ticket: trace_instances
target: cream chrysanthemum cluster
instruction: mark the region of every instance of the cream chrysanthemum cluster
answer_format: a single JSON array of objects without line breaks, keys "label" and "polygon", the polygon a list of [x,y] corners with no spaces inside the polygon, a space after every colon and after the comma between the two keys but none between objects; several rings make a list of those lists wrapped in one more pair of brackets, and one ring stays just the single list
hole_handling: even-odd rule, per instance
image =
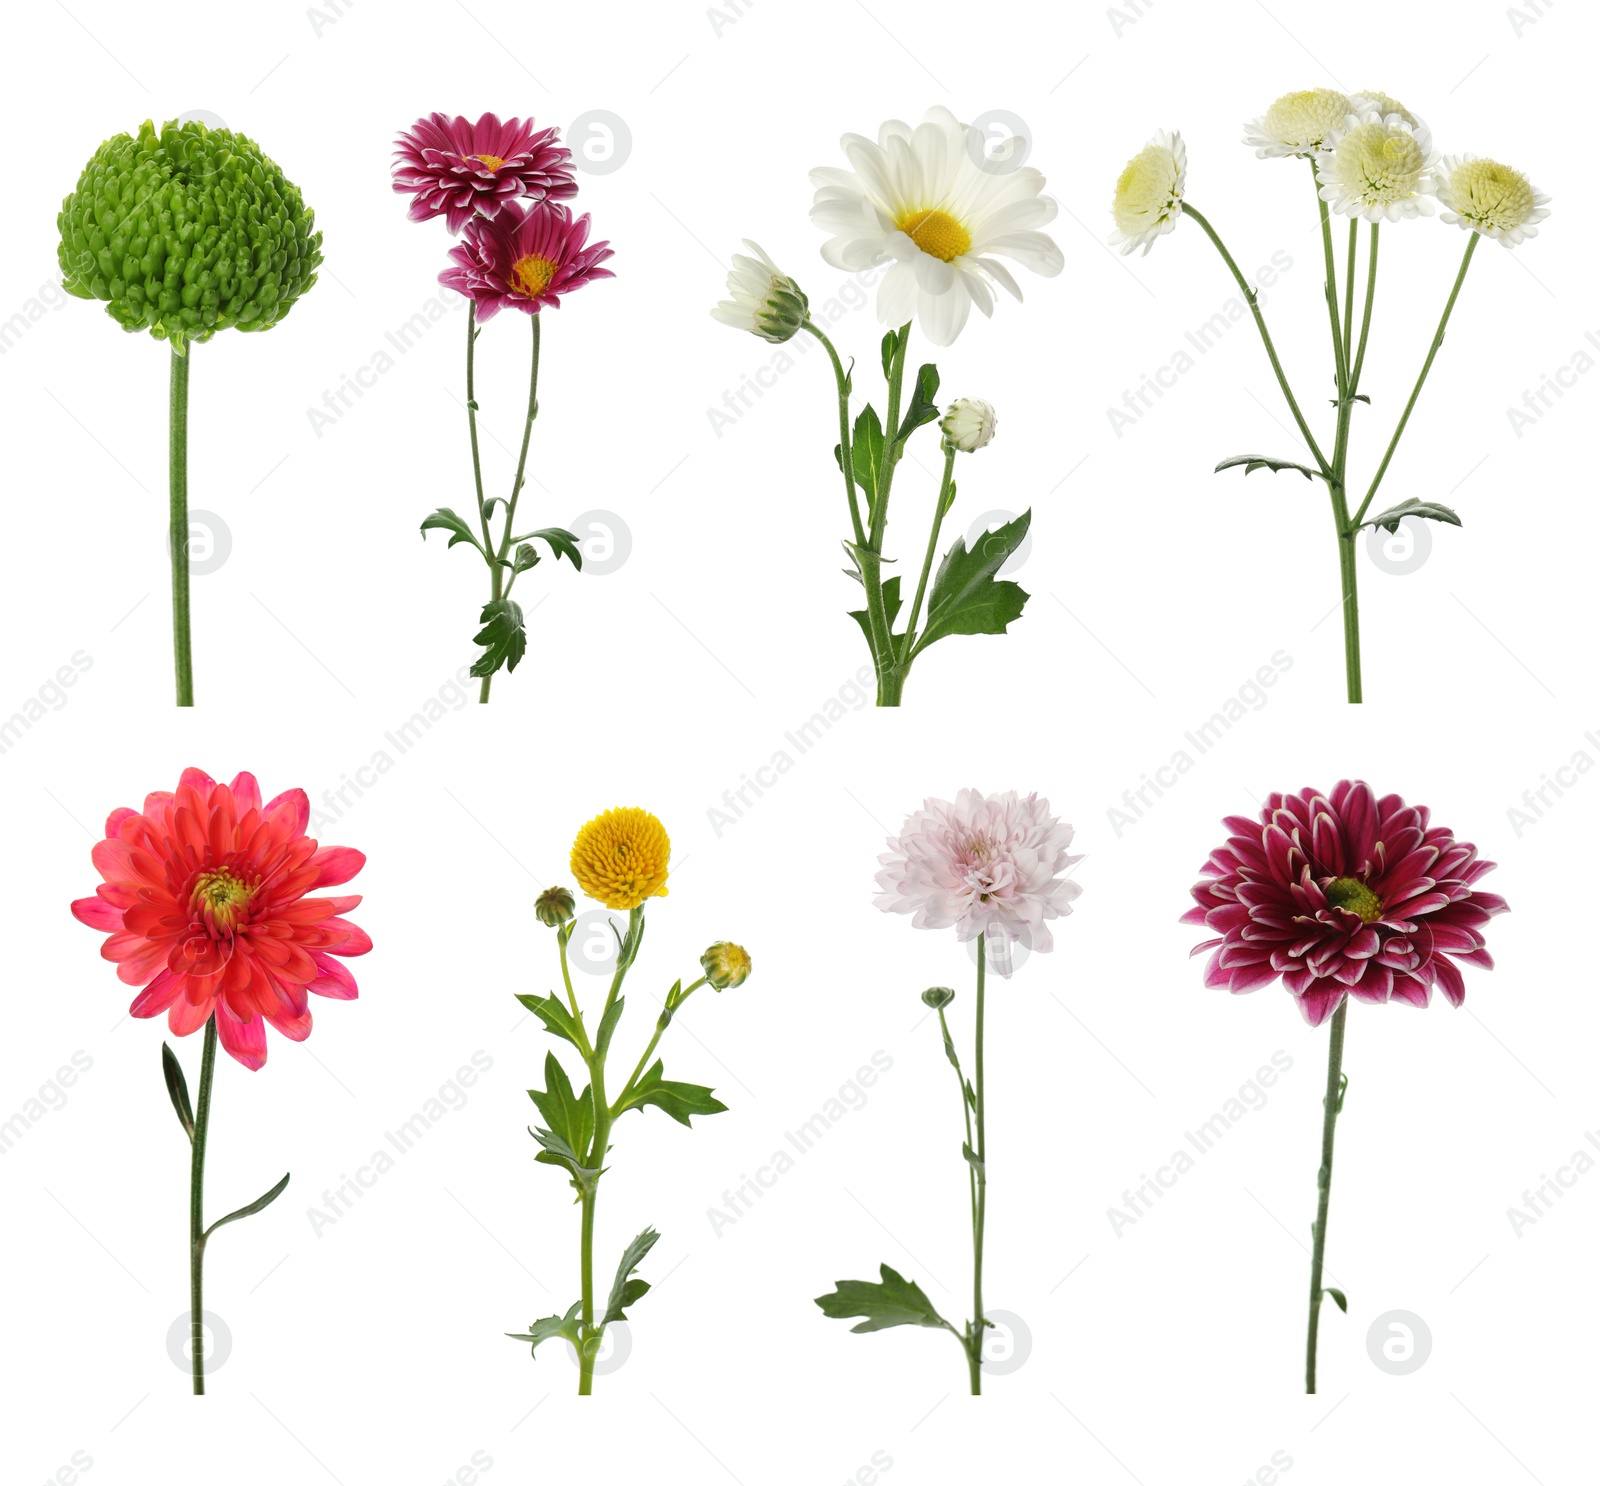
[{"label": "cream chrysanthemum cluster", "polygon": [[[1393,101],[1380,95],[1357,96],[1343,126],[1328,136],[1315,155],[1320,195],[1333,212],[1374,222],[1395,221],[1431,213],[1432,169],[1439,162],[1427,127]],[[1370,103],[1373,96],[1393,107],[1382,113]]]},{"label": "cream chrysanthemum cluster", "polygon": [[1443,208],[1442,220],[1495,239],[1508,249],[1537,234],[1537,224],[1549,215],[1548,196],[1535,190],[1525,174],[1495,161],[1472,155],[1443,157],[1435,173],[1434,192]]}]

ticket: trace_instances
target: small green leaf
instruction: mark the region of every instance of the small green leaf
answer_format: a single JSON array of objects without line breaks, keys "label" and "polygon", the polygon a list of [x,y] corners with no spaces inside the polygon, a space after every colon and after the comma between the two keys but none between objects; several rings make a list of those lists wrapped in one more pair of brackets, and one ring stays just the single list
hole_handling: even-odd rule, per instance
[{"label": "small green leaf", "polygon": [[588,1192],[593,1190],[603,1169],[599,1166],[585,1166],[582,1158],[569,1142],[553,1132],[542,1128],[529,1127],[529,1133],[542,1148],[535,1160],[543,1164],[553,1164],[567,1170],[579,1192]]},{"label": "small green leaf", "polygon": [[1021,615],[1029,595],[1016,582],[996,579],[996,574],[1025,538],[1032,517],[1029,511],[980,538],[976,547],[969,551],[964,538],[958,538],[944,558],[931,587],[926,627],[915,645],[913,657],[941,638],[957,634],[1000,634]]},{"label": "small green leaf", "polygon": [[852,437],[852,463],[856,481],[866,497],[867,507],[866,515],[869,523],[875,506],[883,455],[884,438],[880,419],[876,410],[869,403],[857,417]]},{"label": "small green leaf", "polygon": [[883,374],[886,380],[891,376],[892,364],[898,341],[898,332],[892,329],[883,336],[881,344],[881,359]]},{"label": "small green leaf", "polygon": [[1320,477],[1319,472],[1295,462],[1265,456],[1241,455],[1225,459],[1215,467],[1215,474],[1240,465],[1244,466],[1246,475],[1263,468],[1275,473],[1290,470],[1299,472],[1308,480]]},{"label": "small green leaf", "polygon": [[555,527],[536,530],[528,534],[528,539],[542,539],[548,544],[558,560],[565,556],[577,570],[582,570],[582,555],[576,535],[565,529]]},{"label": "small green leaf", "polygon": [[650,1290],[650,1285],[645,1280],[629,1277],[661,1236],[652,1228],[647,1228],[632,1241],[625,1251],[617,1270],[601,1325],[608,1325],[615,1321],[626,1320],[625,1310]]},{"label": "small green leaf", "polygon": [[554,995],[543,997],[519,994],[515,997],[524,1007],[540,1018],[548,1032],[569,1042],[582,1049],[581,1028],[565,1004]]},{"label": "small green leaf", "polygon": [[438,508],[421,522],[421,531],[425,537],[429,529],[442,529],[452,533],[446,549],[462,543],[469,543],[483,554],[483,547],[478,537],[463,518],[450,508]]},{"label": "small green leaf", "polygon": [[985,1162],[976,1155],[967,1143],[963,1142],[962,1149],[963,1157],[974,1169],[983,1178],[986,1174]]},{"label": "small green leaf", "polygon": [[865,1317],[850,1330],[855,1333],[864,1333],[901,1325],[914,1325],[939,1328],[949,1325],[936,1311],[918,1284],[906,1280],[886,1264],[880,1264],[881,1282],[839,1280],[831,1293],[815,1298],[815,1302],[829,1318]]},{"label": "small green leaf", "polygon": [[1332,1298],[1341,1311],[1348,1314],[1347,1299],[1341,1290],[1329,1287],[1324,1289],[1322,1293]]},{"label": "small green leaf", "polygon": [[260,1212],[274,1201],[286,1188],[290,1180],[290,1176],[287,1172],[283,1178],[259,1198],[219,1219],[208,1227],[202,1236],[201,1243],[204,1244],[217,1229],[224,1225]]},{"label": "small green leaf", "polygon": [[663,1060],[657,1059],[619,1105],[618,1113],[627,1108],[654,1105],[683,1125],[690,1126],[692,1114],[704,1116],[726,1111],[727,1106],[715,1098],[710,1088],[686,1083],[667,1081],[662,1078]]},{"label": "small green leaf", "polygon": [[163,1071],[168,1092],[174,1109],[191,1142],[194,1137],[194,1120],[185,1078],[181,1066],[171,1048],[164,1042],[162,1046]]},{"label": "small green leaf", "polygon": [[531,1322],[530,1332],[525,1334],[506,1334],[513,1339],[531,1343],[532,1352],[536,1356],[538,1346],[542,1343],[558,1337],[563,1338],[577,1346],[579,1340],[581,1301],[574,1303],[563,1317],[554,1315]]},{"label": "small green leaf", "polygon": [[618,1023],[622,1014],[625,998],[620,996],[606,1009],[599,1026],[595,1046],[596,1058],[604,1059]]},{"label": "small green leaf", "polygon": [[521,543],[515,550],[512,568],[514,574],[519,573],[536,565],[540,560],[537,550],[529,543]]},{"label": "small green leaf", "polygon": [[526,652],[526,632],[523,612],[519,604],[507,597],[485,604],[480,615],[481,630],[474,636],[474,643],[485,647],[484,652],[472,666],[470,672],[472,676],[486,678],[493,675],[503,666],[513,672]]},{"label": "small green leaf", "polygon": [[1367,518],[1361,523],[1361,527],[1383,527],[1392,533],[1397,531],[1400,522],[1407,517],[1416,517],[1461,526],[1460,518],[1453,510],[1440,504],[1411,498],[1378,515]]},{"label": "small green leaf", "polygon": [[939,409],[935,400],[940,382],[939,372],[934,364],[928,363],[921,366],[918,372],[911,402],[896,435],[896,442],[903,446],[913,431],[939,417]]},{"label": "small green leaf", "polygon": [[[900,577],[897,575],[890,578],[882,584],[882,591],[888,623],[892,632],[896,617],[901,607],[900,588]],[[868,642],[869,648],[872,644],[872,632],[868,612],[865,608],[857,611],[849,611],[849,616],[857,622]]]}]

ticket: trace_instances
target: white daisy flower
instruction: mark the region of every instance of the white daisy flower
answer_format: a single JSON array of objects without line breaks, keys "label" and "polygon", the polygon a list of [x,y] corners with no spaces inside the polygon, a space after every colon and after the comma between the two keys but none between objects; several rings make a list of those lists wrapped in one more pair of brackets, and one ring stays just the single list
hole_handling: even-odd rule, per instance
[{"label": "white daisy flower", "polygon": [[932,108],[915,128],[895,119],[882,124],[876,141],[848,133],[840,143],[853,169],[819,167],[809,176],[816,189],[810,218],[830,236],[821,251],[828,264],[854,273],[893,260],[878,289],[877,314],[883,324],[896,327],[913,319],[935,345],[950,345],[959,335],[974,304],[985,316],[992,315],[995,283],[1020,301],[1022,294],[1008,269],[993,255],[1001,254],[1044,276],[1055,276],[1064,266],[1063,254],[1049,236],[1037,230],[1056,216],[1057,202],[1041,194],[1045,177],[1030,166],[999,174],[985,167],[987,141],[943,106]]},{"label": "white daisy flower", "polygon": [[940,423],[945,442],[955,449],[965,452],[975,452],[988,444],[994,436],[997,420],[995,410],[989,402],[973,398],[959,398],[949,406]]},{"label": "white daisy flower", "polygon": [[720,322],[756,335],[772,343],[783,343],[797,333],[807,318],[808,304],[806,297],[794,280],[785,275],[756,243],[746,239],[744,244],[752,256],[735,254],[727,282],[731,299],[719,303],[710,313]]},{"label": "white daisy flower", "polygon": [[1442,220],[1499,240],[1506,249],[1538,234],[1536,224],[1548,216],[1549,196],[1536,191],[1526,176],[1512,168],[1486,158],[1464,155],[1444,157],[1434,175],[1434,193],[1444,208]]},{"label": "white daisy flower", "polygon": [[1320,195],[1333,212],[1374,222],[1395,221],[1432,213],[1430,172],[1439,160],[1426,125],[1409,123],[1398,112],[1382,117],[1370,110],[1363,116],[1349,115],[1345,127],[1329,136],[1316,155]]},{"label": "white daisy flower", "polygon": [[1147,255],[1157,237],[1173,230],[1182,214],[1182,199],[1186,183],[1186,148],[1178,131],[1158,131],[1141,151],[1129,161],[1117,180],[1112,209],[1116,229],[1108,240],[1126,255],[1141,246]]},{"label": "white daisy flower", "polygon": [[1315,89],[1288,93],[1277,99],[1262,117],[1247,122],[1244,142],[1254,147],[1258,158],[1311,157],[1330,134],[1341,128],[1352,111],[1352,100],[1342,92],[1326,89]]}]

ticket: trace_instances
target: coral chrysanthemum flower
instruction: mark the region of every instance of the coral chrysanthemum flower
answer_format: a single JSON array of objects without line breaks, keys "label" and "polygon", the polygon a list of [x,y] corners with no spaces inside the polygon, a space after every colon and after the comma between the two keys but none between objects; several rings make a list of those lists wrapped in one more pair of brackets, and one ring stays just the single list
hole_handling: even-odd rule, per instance
[{"label": "coral chrysanthemum flower", "polygon": [[898,119],[884,122],[875,140],[848,133],[840,141],[852,169],[825,167],[810,172],[816,190],[810,218],[831,236],[820,251],[830,265],[853,273],[883,263],[892,264],[879,285],[877,311],[880,322],[895,328],[914,319],[934,344],[948,347],[960,333],[974,304],[985,317],[993,313],[995,285],[1022,301],[1022,290],[996,255],[1008,257],[1041,276],[1055,276],[1065,264],[1060,248],[1040,229],[1057,215],[1057,202],[1042,193],[1046,178],[1034,168],[1008,166],[1020,149],[1015,138],[991,153],[981,132],[936,105],[915,128]]},{"label": "coral chrysanthemum flower", "polygon": [[1083,858],[1068,854],[1074,829],[1049,813],[1048,802],[1033,794],[1023,797],[1012,791],[986,796],[971,788],[959,792],[954,803],[931,799],[908,817],[899,836],[889,840],[890,851],[880,857],[876,906],[886,912],[911,913],[916,928],[956,928],[959,942],[985,935],[994,967],[1004,976],[1012,974],[1009,945],[1018,939],[1031,949],[1047,953],[1054,945],[1046,920],[1067,915],[1082,887],[1060,875]]},{"label": "coral chrysanthemum flower", "polygon": [[364,854],[349,847],[321,846],[305,834],[310,805],[304,790],[289,790],[263,806],[256,778],[242,772],[227,786],[194,768],[184,770],[176,791],[150,793],[140,811],[120,807],[107,818],[105,839],[95,845],[91,859],[104,880],[94,895],[71,904],[78,921],[110,935],[100,950],[126,984],[143,987],[130,1006],[130,1015],[147,1018],[166,1010],[172,1033],[185,1037],[216,1017],[219,1040],[230,1055],[253,1071],[266,1063],[266,1023],[294,1041],[304,1040],[311,1031],[308,991],[342,1001],[357,997],[357,984],[337,958],[366,954],[373,946],[366,932],[341,916],[359,904],[360,896],[311,897],[312,891],[348,882],[365,864]]},{"label": "coral chrysanthemum flower", "polygon": [[668,834],[657,816],[636,807],[611,808],[587,823],[578,833],[571,851],[570,867],[583,893],[613,910],[633,910],[651,896],[666,896],[670,847]]},{"label": "coral chrysanthemum flower", "polygon": [[469,224],[460,243],[449,254],[455,266],[439,275],[439,282],[474,300],[478,322],[492,318],[505,305],[536,315],[543,307],[559,307],[561,297],[595,279],[614,277],[612,271],[599,266],[614,255],[607,241],[587,243],[590,221],[588,213],[574,220],[566,207],[552,202],[523,212],[513,205],[494,219],[478,218]]},{"label": "coral chrysanthemum flower", "polygon": [[1436,984],[1456,1007],[1464,1000],[1465,984],[1456,960],[1490,970],[1494,966],[1480,931],[1492,915],[1507,911],[1505,900],[1474,885],[1495,866],[1443,827],[1431,826],[1428,808],[1407,805],[1397,794],[1376,798],[1365,782],[1345,780],[1327,794],[1311,789],[1270,796],[1258,821],[1232,816],[1223,821],[1232,834],[1202,868],[1203,880],[1191,889],[1197,905],[1182,917],[1184,923],[1203,924],[1219,935],[1196,946],[1194,953],[1211,950],[1205,982],[1240,994],[1281,979],[1312,1026],[1320,1025],[1349,995],[1371,1003],[1398,1000],[1425,1008]]},{"label": "coral chrysanthemum flower", "polygon": [[444,215],[453,234],[475,215],[494,218],[508,201],[525,197],[534,202],[568,199],[577,193],[569,150],[558,143],[559,131],[515,118],[503,124],[494,113],[485,113],[475,124],[460,116],[453,119],[438,112],[418,122],[396,140],[393,190],[414,197],[407,216],[417,222]]}]

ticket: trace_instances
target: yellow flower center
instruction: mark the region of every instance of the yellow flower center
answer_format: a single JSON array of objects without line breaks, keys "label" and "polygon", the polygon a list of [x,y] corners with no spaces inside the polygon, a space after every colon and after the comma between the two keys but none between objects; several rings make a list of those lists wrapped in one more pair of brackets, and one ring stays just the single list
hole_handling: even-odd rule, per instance
[{"label": "yellow flower center", "polygon": [[192,893],[192,903],[221,928],[232,928],[241,912],[248,904],[252,891],[251,886],[229,869],[221,868],[201,873],[197,878]]},{"label": "yellow flower center", "polygon": [[505,162],[504,158],[488,154],[478,154],[470,158],[476,158],[492,171],[501,167]]},{"label": "yellow flower center", "polygon": [[965,227],[951,215],[938,208],[910,210],[901,213],[896,220],[896,227],[907,234],[921,251],[947,263],[968,252],[971,246],[971,236]]},{"label": "yellow flower center", "polygon": [[1330,904],[1356,914],[1365,923],[1371,923],[1382,917],[1383,903],[1367,884],[1357,879],[1341,877],[1333,879],[1325,885],[1323,891]]},{"label": "yellow flower center", "polygon": [[1426,161],[1417,140],[1409,130],[1380,123],[1367,123],[1359,126],[1341,138],[1337,146],[1336,174],[1346,177],[1367,203],[1381,204],[1408,199],[1415,195]]},{"label": "yellow flower center", "polygon": [[1469,221],[1504,230],[1519,226],[1534,209],[1534,192],[1528,179],[1519,172],[1491,160],[1484,159],[1464,162],[1453,172],[1450,182],[1454,210]]},{"label": "yellow flower center", "polygon": [[512,281],[517,290],[530,297],[536,297],[547,288],[558,266],[555,262],[532,255],[527,255],[517,260],[512,267]]},{"label": "yellow flower center", "polygon": [[1177,160],[1170,148],[1151,143],[1130,160],[1116,182],[1113,205],[1113,218],[1120,231],[1131,236],[1148,230],[1177,213],[1181,199]]}]

